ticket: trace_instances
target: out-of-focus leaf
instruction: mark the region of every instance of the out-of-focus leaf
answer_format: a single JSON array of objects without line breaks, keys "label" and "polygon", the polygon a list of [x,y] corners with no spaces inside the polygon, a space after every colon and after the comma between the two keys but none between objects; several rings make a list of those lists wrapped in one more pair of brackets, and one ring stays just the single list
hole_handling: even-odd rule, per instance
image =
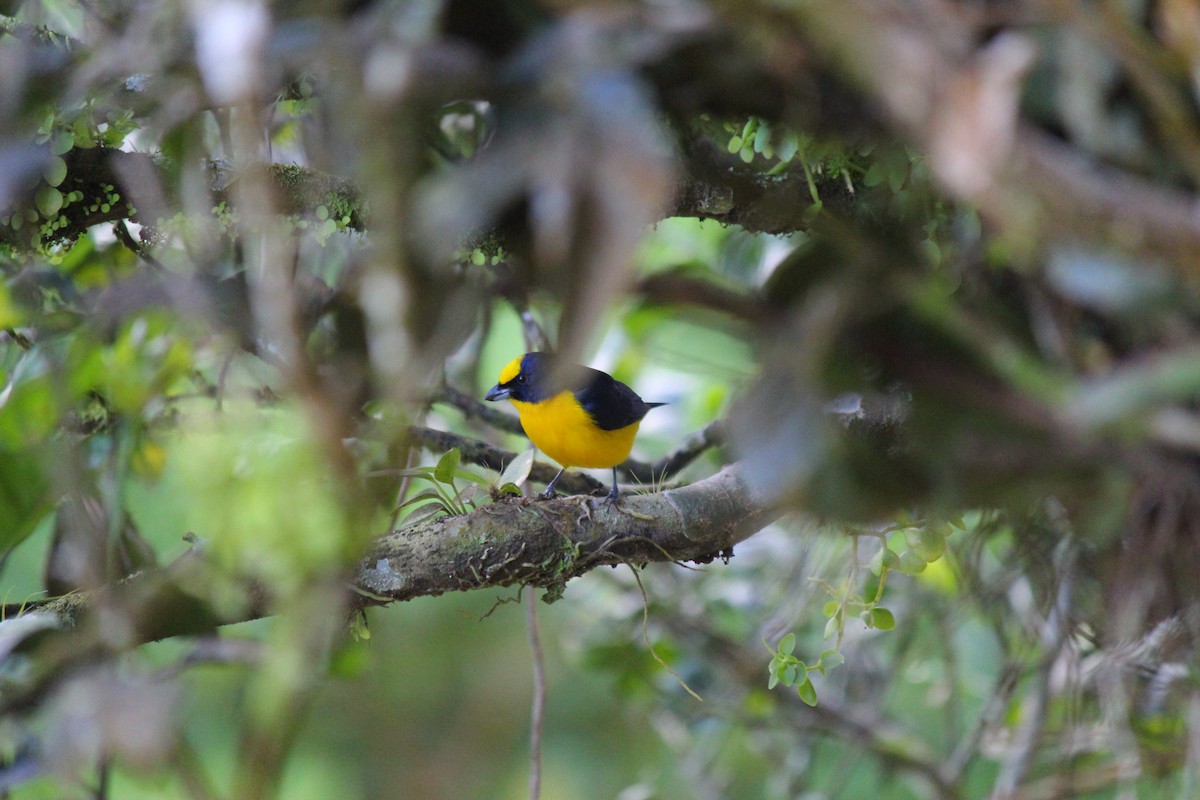
[{"label": "out-of-focus leaf", "polygon": [[868,623],[870,627],[883,631],[892,630],[895,626],[895,620],[894,616],[890,610],[882,607],[877,607],[870,610]]},{"label": "out-of-focus leaf", "polygon": [[564,301],[559,351],[576,355],[619,289],[628,280],[632,257],[646,225],[655,221],[671,187],[672,173],[665,135],[635,68],[642,58],[668,42],[649,32],[639,48],[610,48],[624,24],[596,15],[576,15],[514,56],[507,75],[509,95],[497,99],[497,136],[473,161],[424,186],[417,216],[418,236],[434,261],[441,261],[474,234],[494,224],[498,215],[524,200],[537,281]]},{"label": "out-of-focus leaf", "polygon": [[452,448],[439,459],[434,471],[434,478],[438,481],[444,484],[451,484],[461,460],[461,452],[456,448]]},{"label": "out-of-focus leaf", "polygon": [[43,440],[52,431],[60,416],[60,408],[53,380],[50,375],[43,374],[25,379],[16,374],[7,388],[6,394],[0,397],[0,448],[8,447],[20,449]]},{"label": "out-of-focus leaf", "polygon": [[1185,401],[1200,393],[1200,348],[1190,347],[1161,354],[1080,383],[1076,390],[1064,401],[1064,412],[1084,426],[1104,426],[1125,418],[1139,418],[1154,405]]},{"label": "out-of-focus leaf", "polygon": [[1124,313],[1131,312],[1149,304],[1165,301],[1171,291],[1170,281],[1151,265],[1129,263],[1113,257],[1072,248],[1060,248],[1053,252],[1046,268],[1046,276],[1051,285],[1064,296],[1081,305],[1102,311]]},{"label": "out-of-focus leaf", "polygon": [[119,759],[122,763],[146,769],[159,765],[172,753],[175,741],[174,715],[179,693],[173,683],[118,671],[95,670],[69,680],[50,698],[45,714],[50,731],[45,740],[45,760],[51,770],[65,779],[72,779],[83,769],[101,759]]},{"label": "out-of-focus leaf", "polygon": [[845,659],[841,652],[833,649],[828,649],[821,652],[820,661],[824,669],[832,669],[844,663]]},{"label": "out-of-focus leaf", "polygon": [[797,685],[797,692],[801,700],[806,704],[810,706],[816,706],[818,701],[815,688],[810,680],[806,678],[804,681]]},{"label": "out-of-focus leaf", "polygon": [[366,531],[347,529],[347,520],[330,476],[328,464],[301,413],[288,405],[269,409],[240,408],[226,411],[220,418],[194,420],[171,445],[164,474],[170,500],[184,509],[188,528],[207,541],[218,562],[236,575],[257,577],[285,596],[301,591],[317,573],[332,569],[355,557]]},{"label": "out-of-focus leaf", "polygon": [[22,643],[25,639],[42,631],[59,628],[61,624],[56,614],[32,612],[10,619],[0,621],[0,663],[4,660],[12,650]]}]

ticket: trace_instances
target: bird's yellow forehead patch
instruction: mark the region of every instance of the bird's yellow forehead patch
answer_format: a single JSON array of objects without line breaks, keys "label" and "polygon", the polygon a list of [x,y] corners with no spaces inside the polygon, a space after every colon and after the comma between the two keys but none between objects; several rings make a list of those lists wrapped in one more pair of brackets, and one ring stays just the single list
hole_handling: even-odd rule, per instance
[{"label": "bird's yellow forehead patch", "polygon": [[523,356],[514,359],[506,365],[499,375],[499,383],[502,385],[507,383],[514,379],[520,372]]}]

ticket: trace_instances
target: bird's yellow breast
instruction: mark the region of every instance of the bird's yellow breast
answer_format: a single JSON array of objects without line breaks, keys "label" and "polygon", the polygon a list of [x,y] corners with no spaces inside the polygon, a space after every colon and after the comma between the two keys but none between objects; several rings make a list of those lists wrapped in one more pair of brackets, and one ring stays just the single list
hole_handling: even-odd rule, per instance
[{"label": "bird's yellow breast", "polygon": [[541,451],[564,467],[605,468],[618,465],[629,456],[640,423],[636,422],[626,427],[611,431],[599,428],[570,391],[564,391],[549,399],[538,403],[511,401],[516,408],[527,436]]}]

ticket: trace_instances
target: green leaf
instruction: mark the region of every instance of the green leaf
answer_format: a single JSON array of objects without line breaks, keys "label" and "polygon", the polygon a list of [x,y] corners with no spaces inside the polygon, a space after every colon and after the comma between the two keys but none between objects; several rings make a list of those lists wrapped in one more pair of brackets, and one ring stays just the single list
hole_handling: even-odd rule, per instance
[{"label": "green leaf", "polygon": [[488,479],[469,470],[460,468],[455,471],[454,476],[468,481],[484,488],[490,488],[492,484]]},{"label": "green leaf", "polygon": [[794,663],[787,665],[782,671],[781,680],[787,685],[791,685],[795,684],[798,673],[798,665]]},{"label": "green leaf", "polygon": [[51,186],[43,186],[38,191],[35,198],[35,203],[40,214],[45,218],[50,218],[56,215],[63,205],[63,195],[58,189]]},{"label": "green leaf", "polygon": [[798,139],[794,134],[787,134],[781,143],[777,151],[777,157],[781,163],[785,163],[790,162],[797,152],[799,144]]},{"label": "green leaf", "polygon": [[729,153],[737,153],[742,149],[743,143],[743,139],[739,136],[734,136],[729,141],[727,147]]},{"label": "green leaf", "polygon": [[394,510],[400,510],[408,506],[418,503],[431,501],[439,504],[446,508],[445,498],[435,488],[426,488],[414,494],[407,499],[396,506]]},{"label": "green leaf", "polygon": [[912,550],[904,550],[899,557],[899,570],[907,574],[918,574],[926,569],[927,562]]},{"label": "green leaf", "polygon": [[759,153],[763,153],[770,143],[770,135],[771,131],[769,125],[763,124],[758,126],[753,142],[753,149]]},{"label": "green leaf", "polygon": [[388,477],[407,478],[419,478],[434,481],[434,469],[430,467],[415,467],[390,471],[387,473]]},{"label": "green leaf", "polygon": [[779,641],[778,648],[778,652],[788,655],[790,655],[794,652],[796,641],[796,637],[794,633],[788,633]]},{"label": "green leaf", "polygon": [[779,682],[779,675],[773,672],[769,675],[768,686],[769,690],[773,689],[777,686]]},{"label": "green leaf", "polygon": [[33,450],[0,450],[0,553],[6,553],[30,535],[38,524],[53,510],[52,494],[38,458]]},{"label": "green leaf", "polygon": [[435,479],[441,483],[449,485],[453,484],[453,479],[461,460],[461,451],[457,448],[450,448],[440,459],[433,473]]},{"label": "green leaf", "polygon": [[807,679],[797,686],[797,691],[798,695],[803,702],[811,707],[817,706],[817,697],[815,688],[809,679]]},{"label": "green leaf", "polygon": [[869,612],[870,616],[869,626],[881,631],[886,631],[894,629],[896,622],[893,614],[888,608],[876,607]]},{"label": "green leaf", "polygon": [[872,557],[868,567],[874,575],[880,576],[885,568],[890,569],[896,569],[899,565],[899,558],[896,553],[885,545]]},{"label": "green leaf", "polygon": [[52,155],[62,155],[70,151],[75,146],[75,133],[69,130],[56,132],[50,139]]},{"label": "green leaf", "polygon": [[835,615],[828,620],[824,629],[823,637],[827,639],[835,635],[838,631],[839,619],[839,615]]},{"label": "green leaf", "polygon": [[57,155],[48,158],[43,166],[42,173],[43,178],[50,187],[57,187],[62,183],[67,174],[67,166],[65,160]]},{"label": "green leaf", "polygon": [[914,553],[926,562],[934,562],[944,554],[946,545],[944,535],[940,526],[926,526],[920,530],[917,543],[912,545]]},{"label": "green leaf", "polygon": [[823,650],[820,656],[820,663],[826,669],[832,669],[844,663],[844,657],[841,652],[834,649]]}]

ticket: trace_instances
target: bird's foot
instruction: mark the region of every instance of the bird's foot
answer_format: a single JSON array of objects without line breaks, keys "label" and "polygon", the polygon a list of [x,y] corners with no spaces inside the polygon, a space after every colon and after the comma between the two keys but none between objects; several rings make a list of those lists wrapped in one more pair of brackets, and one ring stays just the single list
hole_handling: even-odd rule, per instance
[{"label": "bird's foot", "polygon": [[540,500],[549,500],[558,497],[558,493],[552,488],[548,488],[536,496]]}]

